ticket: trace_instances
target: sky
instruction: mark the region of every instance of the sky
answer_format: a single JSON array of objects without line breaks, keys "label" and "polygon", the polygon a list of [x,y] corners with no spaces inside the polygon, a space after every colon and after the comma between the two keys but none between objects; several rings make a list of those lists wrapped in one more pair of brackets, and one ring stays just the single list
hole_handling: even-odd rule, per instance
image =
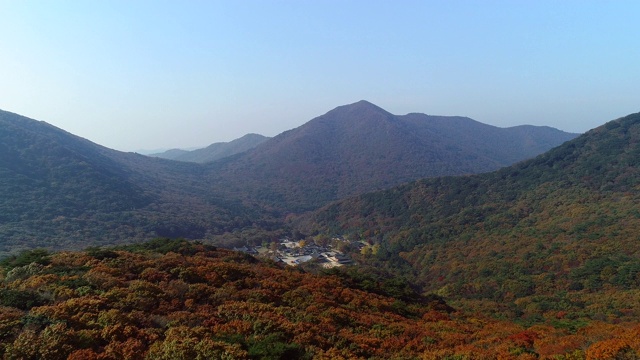
[{"label": "sky", "polygon": [[224,1],[102,0],[0,0],[0,109],[41,120],[102,145],[122,151],[201,147],[255,133],[272,136],[296,127],[336,107],[365,99],[397,115],[415,112],[437,115],[463,115],[487,124],[504,127],[526,124],[551,126],[569,132],[583,132],[621,116],[640,111],[640,26],[640,1],[544,1],[498,1],[260,0]]}]

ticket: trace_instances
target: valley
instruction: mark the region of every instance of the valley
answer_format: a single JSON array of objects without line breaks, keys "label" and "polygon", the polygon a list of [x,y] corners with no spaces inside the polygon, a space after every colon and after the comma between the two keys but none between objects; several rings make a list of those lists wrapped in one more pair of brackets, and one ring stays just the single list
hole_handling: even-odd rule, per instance
[{"label": "valley", "polygon": [[[460,118],[432,118],[422,115],[395,116],[368,102],[363,101],[337,108],[297,128],[270,139],[249,136],[260,143],[244,139],[239,144],[253,144],[249,150],[203,164],[162,159],[111,150],[44,123],[6,112],[0,112],[0,168],[3,190],[0,194],[0,254],[37,247],[53,249],[82,249],[88,246],[109,245],[140,241],[159,236],[207,240],[228,246],[241,245],[248,236],[260,242],[265,239],[276,239],[289,229],[283,220],[287,215],[315,209],[332,201],[365,192],[390,187],[420,178],[488,171],[537,154],[576,136],[547,128],[520,127],[501,129]],[[229,142],[230,149],[237,149],[236,142]]]},{"label": "valley", "polygon": [[0,111],[0,230],[3,282],[0,288],[0,352],[28,358],[68,358],[157,358],[186,357],[356,359],[360,358],[437,359],[467,358],[632,359],[640,353],[640,151],[640,114],[627,115],[578,136],[545,127],[496,128],[467,118],[418,114],[394,115],[368,102],[362,101],[334,109],[298,127],[235,152],[214,160],[179,161],[110,150],[45,123]]},{"label": "valley", "polygon": [[314,242],[310,240],[293,241],[288,238],[283,238],[271,243],[267,246],[252,246],[234,247],[233,250],[242,252],[262,258],[270,259],[276,262],[292,266],[296,266],[311,262],[321,268],[330,268],[353,264],[351,258],[344,253],[345,249],[359,249],[366,245],[360,242],[352,242],[341,237],[337,237],[330,239],[327,237],[317,237]]},{"label": "valley", "polygon": [[638,1],[261,1],[0,1],[0,360],[640,360],[640,110],[636,85],[639,79]]}]

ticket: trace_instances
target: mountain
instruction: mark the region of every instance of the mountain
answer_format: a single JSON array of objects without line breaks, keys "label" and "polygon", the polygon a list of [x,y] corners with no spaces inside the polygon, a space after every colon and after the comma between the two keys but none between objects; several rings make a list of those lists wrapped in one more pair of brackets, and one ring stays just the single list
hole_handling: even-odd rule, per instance
[{"label": "mountain", "polygon": [[174,160],[201,163],[211,162],[252,149],[270,138],[257,134],[248,134],[240,138],[229,142],[214,143],[205,148],[189,151],[178,149],[173,149],[162,153],[149,155],[151,156]]},{"label": "mountain", "polygon": [[606,124],[535,158],[494,172],[471,176],[449,177],[422,180],[384,191],[367,194],[329,205],[299,222],[299,226],[307,233],[343,234],[361,239],[371,245],[355,255],[362,264],[370,264],[408,275],[427,291],[435,291],[456,306],[532,322],[566,320],[566,326],[575,326],[583,320],[633,320],[640,317],[640,241],[640,114],[633,114]]},{"label": "mountain", "polygon": [[145,156],[111,150],[95,144],[47,124],[0,110],[0,219],[0,252],[38,246],[58,249],[83,248],[89,245],[137,241],[156,236],[181,236],[189,238],[201,238],[258,222],[265,217],[235,201],[212,195],[206,183],[206,169],[200,165],[150,158]]},{"label": "mountain", "polygon": [[422,114],[394,115],[366,101],[339,107],[295,129],[283,133],[244,153],[211,164],[212,174],[211,182],[218,188],[229,189],[285,211],[302,211],[316,208],[332,200],[396,185],[421,178],[487,172],[539,154],[576,136],[552,128],[527,126],[503,129],[477,122],[468,118],[456,117],[430,116]]},{"label": "mountain", "polygon": [[[350,253],[358,266],[309,274],[314,264],[304,268],[283,267],[272,261],[260,261],[250,256],[184,240],[159,239],[146,243],[104,249],[95,245],[138,242],[157,235],[211,239],[215,235],[249,231],[252,240],[269,241],[286,231],[279,217],[286,208],[264,208],[287,192],[314,188],[318,184],[278,183],[268,177],[270,163],[259,167],[249,161],[270,150],[287,172],[296,170],[278,149],[278,142],[291,144],[290,160],[304,160],[299,151],[320,162],[338,155],[313,150],[341,149],[336,145],[325,149],[326,135],[315,147],[301,146],[313,140],[312,134],[335,128],[336,144],[365,143],[360,139],[346,140],[343,133],[356,125],[375,142],[390,150],[378,128],[394,139],[406,125],[419,138],[430,131],[407,125],[426,115],[394,116],[368,103],[357,103],[265,142],[253,150],[206,164],[172,161],[110,150],[47,124],[0,111],[0,251],[41,246],[56,249],[88,248],[82,252],[50,253],[42,248],[14,254],[0,261],[0,356],[8,358],[303,358],[414,358],[437,359],[471,358],[637,359],[640,344],[640,113],[615,120],[533,158],[489,173],[423,179],[385,190],[343,199],[292,221],[296,234],[322,237],[340,235],[363,242]],[[491,140],[487,128],[465,118],[444,118],[435,138],[446,144],[446,127],[467,127]],[[244,180],[255,181],[246,170],[256,171],[267,185],[262,198],[253,196]],[[509,130],[535,138],[538,128],[520,127]],[[481,144],[459,132],[458,138],[473,149]],[[499,149],[490,144],[486,153],[475,159],[490,159]],[[336,128],[334,115],[350,125]],[[236,175],[236,183],[220,184]],[[366,159],[364,154],[347,158]]]},{"label": "mountain", "polygon": [[[204,164],[169,160],[110,150],[45,123],[7,112],[0,113],[0,254],[24,248],[78,249],[91,245],[119,244],[161,236],[229,242],[268,241],[288,231],[282,219],[290,213],[317,208],[332,200],[428,176],[479,172],[497,168],[573,135],[546,128],[499,129],[464,118],[431,117],[415,114],[395,116],[365,101],[337,108],[297,128],[265,141],[253,149]],[[262,138],[257,134],[227,144],[224,151],[236,151]]]},{"label": "mountain", "polygon": [[7,112],[0,112],[0,167],[2,186],[2,209],[0,217],[3,224],[21,220],[35,220],[68,216],[79,216],[95,206],[100,207],[108,212],[139,208],[151,202],[142,189],[130,180],[130,172],[105,154],[108,150],[58,129],[43,122],[38,122]]},{"label": "mountain", "polygon": [[186,154],[190,153],[190,151],[189,150],[177,149],[171,149],[158,153],[152,153],[147,156],[154,157],[156,157],[165,159],[174,160],[179,157]]},{"label": "mountain", "polygon": [[0,330],[0,356],[9,359],[401,359],[633,359],[640,348],[638,324],[612,324],[594,323],[575,331],[547,326],[526,327],[515,323],[455,311],[436,295],[420,296],[400,280],[350,270],[314,275],[268,262],[263,262],[244,254],[179,240],[157,239],[138,245],[116,248],[92,248],[82,252],[47,253],[41,250],[26,252],[0,262],[3,280],[0,284]]}]

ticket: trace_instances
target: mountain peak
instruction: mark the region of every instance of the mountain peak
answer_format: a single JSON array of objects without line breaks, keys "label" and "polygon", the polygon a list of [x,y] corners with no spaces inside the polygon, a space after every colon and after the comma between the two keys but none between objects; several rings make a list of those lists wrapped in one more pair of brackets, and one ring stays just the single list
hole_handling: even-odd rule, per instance
[{"label": "mountain peak", "polygon": [[371,106],[379,108],[378,106],[368,101],[363,99],[364,100],[360,100],[352,104],[347,105],[347,106],[351,105],[366,106]]},{"label": "mountain peak", "polygon": [[340,106],[330,112],[337,110],[342,111],[353,112],[358,111],[358,112],[362,111],[375,112],[382,112],[386,114],[391,115],[390,113],[378,106],[368,101],[364,100],[359,101],[351,104]]},{"label": "mountain peak", "polygon": [[360,101],[350,104],[339,106],[331,110],[325,114],[314,119],[307,124],[311,124],[315,122],[323,123],[330,122],[328,123],[342,124],[338,126],[360,127],[366,127],[373,126],[374,123],[381,124],[387,124],[391,121],[395,120],[395,116],[387,111],[365,100]]}]

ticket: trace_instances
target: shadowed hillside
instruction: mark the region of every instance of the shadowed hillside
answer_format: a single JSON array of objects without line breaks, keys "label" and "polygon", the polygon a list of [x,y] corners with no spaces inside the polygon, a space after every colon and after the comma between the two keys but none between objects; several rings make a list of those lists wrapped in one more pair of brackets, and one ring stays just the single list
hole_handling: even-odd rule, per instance
[{"label": "shadowed hillside", "polygon": [[177,236],[200,238],[256,223],[267,217],[263,211],[259,215],[236,201],[211,195],[207,183],[201,180],[205,177],[205,170],[201,165],[149,158],[141,155],[119,152],[105,148],[46,124],[7,112],[0,112],[0,247],[0,251],[39,246],[54,248],[82,248],[90,244],[109,244],[136,241],[156,236]]}]

